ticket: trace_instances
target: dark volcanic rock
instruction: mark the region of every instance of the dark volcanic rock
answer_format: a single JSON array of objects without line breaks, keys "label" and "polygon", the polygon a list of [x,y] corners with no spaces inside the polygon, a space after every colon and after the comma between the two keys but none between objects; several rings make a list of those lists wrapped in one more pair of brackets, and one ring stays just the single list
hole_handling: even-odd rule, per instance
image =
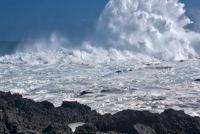
[{"label": "dark volcanic rock", "polygon": [[179,60],[179,62],[184,62],[186,60]]},{"label": "dark volcanic rock", "polygon": [[136,130],[134,126],[138,123],[144,125],[142,126],[146,126],[152,130],[152,132],[154,131],[158,134],[199,134],[200,132],[200,118],[198,117],[192,117],[188,115],[187,115],[182,111],[176,111],[171,109],[169,109],[160,114],[151,113],[147,111],[139,111],[127,110],[117,113],[113,115],[104,115],[104,117],[100,120],[98,120],[95,124],[99,130],[104,131],[113,131],[125,133],[130,134],[138,134],[138,130]]},{"label": "dark volcanic rock", "polygon": [[86,124],[82,126],[77,128],[74,134],[93,134],[97,133],[98,129],[92,124]]},{"label": "dark volcanic rock", "polygon": [[75,134],[121,134],[123,133],[113,132],[114,131],[106,132],[99,132],[97,128],[92,124],[85,124],[84,126],[78,127],[74,133]]},{"label": "dark volcanic rock", "polygon": [[51,103],[47,101],[38,102],[41,104],[46,108],[49,109],[53,109],[54,107],[55,106]]},{"label": "dark volcanic rock", "polygon": [[200,82],[200,78],[196,79],[193,81]]},{"label": "dark volcanic rock", "polygon": [[11,93],[6,93],[0,92],[0,133],[11,133],[9,134],[16,133],[50,133],[49,131],[51,131],[57,134],[65,132],[68,134],[72,133],[70,128],[68,126],[69,123],[78,121],[87,122],[94,120],[101,116],[100,115],[94,111],[90,111],[92,110],[87,106],[82,105],[76,102],[63,102],[62,106],[60,107],[55,108],[51,103],[46,101],[42,102],[37,102],[37,103],[31,100],[22,98],[22,96],[17,94],[12,95]]},{"label": "dark volcanic rock", "polygon": [[116,73],[122,73],[124,71],[120,70],[117,70]]},{"label": "dark volcanic rock", "polygon": [[106,90],[104,89],[99,92],[103,93],[107,93],[112,91],[110,90]]},{"label": "dark volcanic rock", "polygon": [[80,93],[80,97],[81,96],[88,94],[92,94],[93,93],[88,91],[84,91]]},{"label": "dark volcanic rock", "polygon": [[8,93],[0,92],[0,134],[72,134],[72,130],[67,125],[71,123],[82,122],[86,124],[77,128],[74,134],[200,134],[200,117],[192,117],[186,114],[182,111],[176,111],[171,109],[165,110],[162,114],[151,113],[147,111],[143,111],[125,110],[117,113],[113,115],[109,114],[101,115],[96,112],[97,111],[92,111],[90,107],[80,104],[76,102],[70,102],[66,101],[59,107],[54,107],[52,103],[46,101],[40,102],[35,102],[31,100],[23,98],[21,95]]},{"label": "dark volcanic rock", "polygon": [[130,68],[131,69],[118,70],[114,72],[116,73],[120,74],[118,73],[128,72],[132,72],[134,70]]},{"label": "dark volcanic rock", "polygon": [[59,124],[51,124],[47,126],[43,131],[44,134],[71,134],[72,133],[70,128],[67,126],[66,126]]}]

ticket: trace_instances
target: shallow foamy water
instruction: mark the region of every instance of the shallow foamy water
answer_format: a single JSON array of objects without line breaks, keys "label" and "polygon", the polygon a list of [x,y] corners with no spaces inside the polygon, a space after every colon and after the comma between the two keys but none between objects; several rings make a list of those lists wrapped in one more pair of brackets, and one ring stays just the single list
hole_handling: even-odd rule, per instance
[{"label": "shallow foamy water", "polygon": [[[145,110],[149,110],[153,112],[162,112],[164,109],[169,108],[180,109],[185,110],[186,113],[199,116],[200,114],[200,82],[195,82],[194,80],[200,77],[200,60],[191,60],[183,62],[165,62],[139,63],[130,61],[122,62],[112,62],[108,64],[98,64],[94,65],[80,64],[74,64],[30,65],[18,64],[14,65],[8,64],[0,64],[0,91],[9,91],[22,94],[25,97],[33,99],[37,101],[48,100],[58,106],[65,100],[70,101],[76,101],[88,105],[94,109],[101,113],[114,113],[124,109]],[[80,95],[83,91],[90,92],[89,94]]]}]

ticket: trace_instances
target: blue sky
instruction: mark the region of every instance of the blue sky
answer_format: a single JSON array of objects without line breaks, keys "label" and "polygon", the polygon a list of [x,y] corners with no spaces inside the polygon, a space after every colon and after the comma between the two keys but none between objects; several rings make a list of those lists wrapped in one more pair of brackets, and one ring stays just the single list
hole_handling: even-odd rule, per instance
[{"label": "blue sky", "polygon": [[52,31],[60,33],[65,34],[71,38],[75,37],[77,38],[85,36],[91,32],[98,17],[100,13],[103,9],[106,4],[107,0],[0,0],[0,40],[17,40],[22,39],[33,36],[42,36],[50,34]]},{"label": "blue sky", "polygon": [[[32,37],[43,36],[47,36],[53,32],[57,32],[70,38],[75,40],[79,40],[90,34],[93,30],[98,17],[105,6],[108,0],[0,0],[0,40],[21,40]],[[193,12],[189,14],[194,17],[195,11],[200,8],[200,0],[181,0],[186,3],[186,8]],[[196,10],[190,10],[194,8]]]}]

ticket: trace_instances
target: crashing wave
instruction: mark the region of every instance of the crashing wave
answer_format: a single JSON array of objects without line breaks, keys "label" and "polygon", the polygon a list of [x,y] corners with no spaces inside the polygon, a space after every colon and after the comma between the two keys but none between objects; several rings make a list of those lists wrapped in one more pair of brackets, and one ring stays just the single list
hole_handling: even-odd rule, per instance
[{"label": "crashing wave", "polygon": [[21,52],[17,52],[13,55],[8,55],[0,58],[0,63],[13,62],[17,63],[42,64],[52,64],[61,62],[64,63],[103,63],[113,61],[132,59],[137,60],[153,59],[164,60],[179,60],[195,58],[199,57],[199,52],[200,34],[186,29],[185,27],[192,22],[185,14],[184,4],[179,2],[178,0],[110,0],[100,16],[95,33],[92,37],[92,39],[81,44],[79,48],[69,48],[65,45],[63,46],[59,38],[51,37],[50,42],[35,43],[31,49]]},{"label": "crashing wave", "polygon": [[[123,49],[127,49],[133,53],[142,53],[146,55],[160,59],[169,60],[176,60],[193,58],[198,57],[197,53],[193,48],[194,43],[199,43],[199,34],[186,30],[184,27],[193,22],[185,15],[184,5],[176,0],[110,0],[101,16],[99,20],[98,27],[98,36],[100,36],[103,43],[110,47],[118,48]],[[190,38],[195,36],[195,38]]]}]

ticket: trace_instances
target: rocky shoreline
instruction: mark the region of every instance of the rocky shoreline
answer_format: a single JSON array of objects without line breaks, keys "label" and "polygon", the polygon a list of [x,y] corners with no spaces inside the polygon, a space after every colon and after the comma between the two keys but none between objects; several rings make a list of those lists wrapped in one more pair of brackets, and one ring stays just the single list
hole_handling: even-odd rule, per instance
[{"label": "rocky shoreline", "polygon": [[[143,111],[125,110],[117,113],[113,115],[109,114],[102,115],[93,110],[89,107],[75,102],[70,102],[64,101],[60,107],[56,107],[51,103],[47,101],[40,102],[36,102],[32,100],[24,98],[23,99],[21,95],[2,92],[0,92],[0,134],[74,134],[139,134],[200,134],[200,117],[193,117],[186,114],[182,111],[176,111],[172,109],[166,109],[162,114],[152,113],[147,111]],[[73,129],[76,131],[72,132]],[[77,128],[73,128],[72,126]]]}]

